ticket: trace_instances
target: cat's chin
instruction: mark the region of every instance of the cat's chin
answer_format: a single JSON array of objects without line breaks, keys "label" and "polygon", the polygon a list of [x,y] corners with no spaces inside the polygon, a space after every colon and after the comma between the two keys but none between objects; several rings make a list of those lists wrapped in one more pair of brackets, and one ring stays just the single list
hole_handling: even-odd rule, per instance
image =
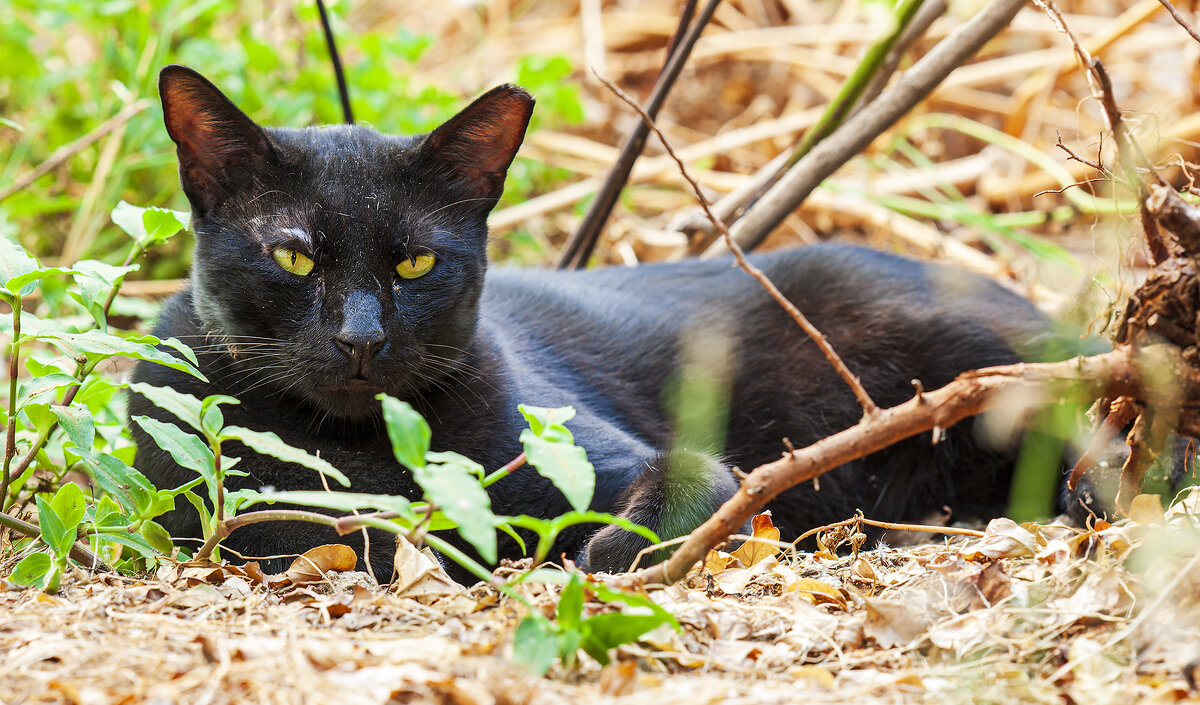
[{"label": "cat's chin", "polygon": [[381,386],[368,380],[360,379],[349,379],[319,390],[314,394],[309,394],[309,399],[331,415],[352,420],[360,419],[379,414],[381,404],[375,397],[386,390]]}]

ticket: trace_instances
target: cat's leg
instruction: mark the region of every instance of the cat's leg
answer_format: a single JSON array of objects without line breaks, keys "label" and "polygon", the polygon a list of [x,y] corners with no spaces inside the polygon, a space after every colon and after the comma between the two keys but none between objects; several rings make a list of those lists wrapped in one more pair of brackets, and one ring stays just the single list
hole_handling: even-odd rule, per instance
[{"label": "cat's leg", "polygon": [[[687,534],[711,517],[718,507],[737,491],[739,483],[728,467],[713,455],[687,450],[657,453],[649,462],[646,468],[621,496],[617,505],[619,515],[652,530],[664,541]],[[652,544],[644,537],[610,524],[597,532],[587,543],[578,561],[590,571],[620,572],[628,570],[640,551]],[[667,558],[669,550],[643,557],[640,566],[652,564]]]}]

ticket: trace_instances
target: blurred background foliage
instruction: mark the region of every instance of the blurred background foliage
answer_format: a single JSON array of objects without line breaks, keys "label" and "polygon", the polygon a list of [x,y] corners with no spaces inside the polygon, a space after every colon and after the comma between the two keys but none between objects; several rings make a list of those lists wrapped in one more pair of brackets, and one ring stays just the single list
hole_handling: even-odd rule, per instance
[{"label": "blurred background foliage", "polygon": [[[157,72],[166,63],[181,63],[199,69],[260,124],[295,127],[343,121],[315,3],[238,3],[222,0],[151,2],[135,0],[2,0],[0,36],[4,59],[0,62],[0,189],[127,107],[145,101],[133,117],[31,184],[0,201],[0,235],[17,239],[46,260],[70,262],[87,257],[110,258],[127,240],[108,219],[109,210],[120,200],[187,210],[187,203],[178,186],[174,148],[162,126],[157,94]],[[465,90],[421,72],[421,60],[436,39],[387,22],[378,29],[349,28],[345,20],[349,2],[329,6],[335,33],[348,60],[346,70],[356,119],[389,133],[410,134],[428,131],[458,111],[481,85]],[[561,55],[529,55],[495,68],[499,78],[518,82],[539,95],[534,127],[558,127],[582,122],[585,115],[577,86],[563,80],[574,71],[571,62]],[[174,278],[186,275],[191,241],[182,238],[151,254],[138,278]],[[512,173],[505,201],[518,201],[562,178],[561,171],[524,160]]]}]

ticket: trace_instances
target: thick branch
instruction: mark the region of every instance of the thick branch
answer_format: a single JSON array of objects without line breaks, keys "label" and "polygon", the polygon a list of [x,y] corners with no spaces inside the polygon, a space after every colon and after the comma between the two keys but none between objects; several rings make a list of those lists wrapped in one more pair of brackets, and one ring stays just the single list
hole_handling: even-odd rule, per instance
[{"label": "thick branch", "polygon": [[878,451],[904,439],[935,429],[944,429],[987,409],[996,392],[1019,390],[1036,399],[1086,401],[1101,396],[1135,395],[1139,393],[1139,367],[1134,357],[1144,355],[1155,361],[1168,360],[1174,365],[1187,395],[1200,391],[1200,383],[1184,369],[1178,350],[1170,345],[1160,345],[1137,352],[1127,346],[1103,355],[1051,363],[1024,363],[966,372],[949,384],[866,418],[856,425],[754,470],[744,481],[738,492],[688,538],[667,562],[616,579],[622,585],[670,584],[682,578],[709,550],[722,542],[784,490],[819,476],[846,463]]}]

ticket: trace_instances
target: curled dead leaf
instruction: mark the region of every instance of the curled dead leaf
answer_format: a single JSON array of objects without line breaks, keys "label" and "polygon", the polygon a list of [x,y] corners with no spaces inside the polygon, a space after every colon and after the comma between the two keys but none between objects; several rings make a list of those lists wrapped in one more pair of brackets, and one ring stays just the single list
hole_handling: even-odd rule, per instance
[{"label": "curled dead leaf", "polygon": [[341,544],[327,544],[309,550],[296,559],[284,573],[293,584],[303,584],[321,581],[324,577],[324,573],[331,571],[342,572],[353,570],[357,564],[358,558],[356,553],[348,546]]},{"label": "curled dead leaf", "polygon": [[803,594],[815,604],[830,603],[843,608],[847,606],[846,600],[840,590],[833,586],[818,580],[807,578],[800,578],[786,585],[785,592],[798,592]]},{"label": "curled dead leaf", "polygon": [[764,541],[748,540],[730,554],[735,558],[740,561],[743,566],[749,567],[765,559],[776,556],[780,551],[779,547],[766,541],[776,542],[780,540],[780,531],[773,525],[770,512],[765,512],[752,517],[753,537],[766,540]]}]

